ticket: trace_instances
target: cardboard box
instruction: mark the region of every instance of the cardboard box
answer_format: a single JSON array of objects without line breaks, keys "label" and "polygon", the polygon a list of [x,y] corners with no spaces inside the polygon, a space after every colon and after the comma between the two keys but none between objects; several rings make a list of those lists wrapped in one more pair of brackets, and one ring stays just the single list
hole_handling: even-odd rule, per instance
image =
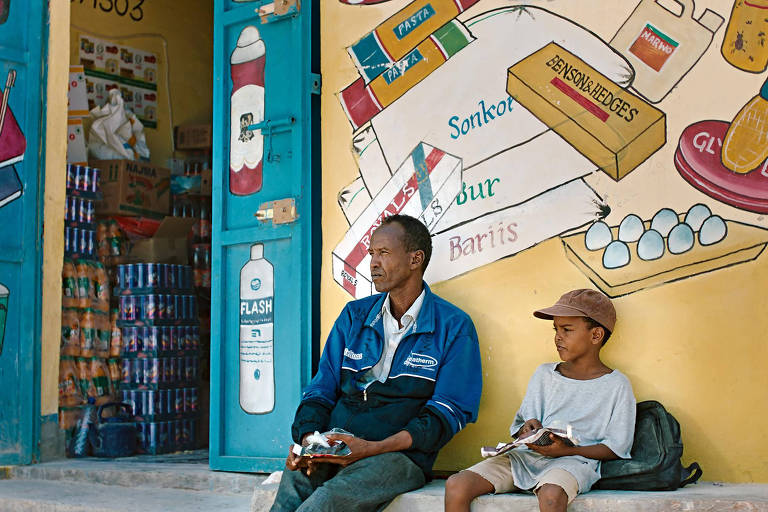
[{"label": "cardboard box", "polygon": [[131,262],[146,262],[161,263],[188,264],[188,252],[187,237],[197,219],[193,218],[172,217],[168,216],[163,219],[155,234],[151,238],[135,241],[129,251],[127,259]]},{"label": "cardboard box", "polygon": [[160,219],[169,213],[170,181],[170,170],[144,162],[127,160],[102,160],[89,162],[91,167],[98,167],[101,171],[101,186],[102,200],[97,203],[96,208],[97,215],[125,215],[132,216],[143,215]]},{"label": "cardboard box", "polygon": [[68,125],[67,148],[67,164],[87,165],[87,152],[85,140],[84,129],[82,118],[68,118]]},{"label": "cardboard box", "polygon": [[566,140],[577,150],[617,181],[633,170],[666,143],[666,118],[664,113],[621,87],[554,42],[548,45],[510,67],[508,71],[507,92],[524,107]]},{"label": "cardboard box", "polygon": [[175,127],[175,141],[176,149],[206,149],[211,147],[212,143],[212,125],[208,124],[198,124],[194,125],[183,125]]}]

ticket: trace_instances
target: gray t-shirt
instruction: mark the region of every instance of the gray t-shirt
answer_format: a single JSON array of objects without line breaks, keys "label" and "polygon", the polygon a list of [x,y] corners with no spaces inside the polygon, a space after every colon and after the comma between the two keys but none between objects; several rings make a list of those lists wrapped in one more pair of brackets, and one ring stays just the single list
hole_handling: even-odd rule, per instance
[{"label": "gray t-shirt", "polygon": [[[514,435],[527,419],[537,419],[546,427],[566,428],[570,424],[580,445],[604,444],[620,458],[629,458],[634,435],[636,404],[631,385],[627,377],[617,370],[597,378],[589,380],[577,380],[568,378],[556,371],[557,362],[540,365],[529,382],[526,394],[510,428],[510,433]],[[579,483],[579,493],[587,492],[600,477],[600,461],[579,456],[570,456],[553,458],[540,455],[526,447],[519,447],[509,452],[515,486],[521,489],[533,489],[544,472],[554,468],[564,469],[573,475]]]}]

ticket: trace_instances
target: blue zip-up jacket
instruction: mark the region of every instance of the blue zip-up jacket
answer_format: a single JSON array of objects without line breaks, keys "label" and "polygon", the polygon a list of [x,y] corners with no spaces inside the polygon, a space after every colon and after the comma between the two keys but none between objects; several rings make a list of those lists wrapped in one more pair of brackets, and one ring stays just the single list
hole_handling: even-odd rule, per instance
[{"label": "blue zip-up jacket", "polygon": [[460,309],[437,296],[424,284],[426,291],[422,306],[416,321],[404,335],[396,350],[389,375],[384,384],[376,380],[365,385],[363,377],[379,360],[383,352],[384,338],[382,306],[387,294],[380,294],[348,303],[336,321],[325,345],[317,373],[305,390],[292,427],[292,437],[297,444],[307,432],[324,431],[334,427],[342,428],[366,440],[377,441],[382,440],[402,430],[409,431],[413,440],[412,448],[402,452],[423,470],[427,478],[431,478],[431,469],[440,448],[469,423],[476,420],[482,385],[481,365],[477,333],[469,316]]}]

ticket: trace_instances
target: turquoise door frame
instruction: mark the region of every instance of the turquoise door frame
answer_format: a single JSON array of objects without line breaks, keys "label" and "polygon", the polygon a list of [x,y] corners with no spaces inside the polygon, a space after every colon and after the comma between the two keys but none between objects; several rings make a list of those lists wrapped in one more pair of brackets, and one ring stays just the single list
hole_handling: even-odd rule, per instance
[{"label": "turquoise door frame", "polygon": [[39,456],[38,444],[40,425],[41,278],[42,258],[43,138],[47,45],[47,2],[11,0],[4,0],[0,5],[0,86],[3,92],[0,104],[0,412],[0,465],[28,464]]},{"label": "turquoise door frame", "polygon": [[317,357],[320,259],[319,85],[318,2],[306,1],[284,13],[260,17],[255,11],[273,2],[214,0],[214,92],[213,207],[211,345],[210,460],[211,469],[247,472],[269,472],[282,467],[291,442],[290,424]]}]

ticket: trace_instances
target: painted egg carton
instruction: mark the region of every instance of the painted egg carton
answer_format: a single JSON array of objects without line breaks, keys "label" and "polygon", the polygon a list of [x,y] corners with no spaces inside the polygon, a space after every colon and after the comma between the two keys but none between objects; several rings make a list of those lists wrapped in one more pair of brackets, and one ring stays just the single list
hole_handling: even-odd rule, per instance
[{"label": "painted egg carton", "polygon": [[567,257],[599,288],[609,296],[614,297],[752,260],[760,255],[768,242],[768,229],[723,219],[703,204],[696,204],[682,215],[667,207],[656,213],[651,220],[644,221],[635,214],[627,215],[618,226],[611,227],[602,221],[595,222],[587,230],[562,238]]}]

